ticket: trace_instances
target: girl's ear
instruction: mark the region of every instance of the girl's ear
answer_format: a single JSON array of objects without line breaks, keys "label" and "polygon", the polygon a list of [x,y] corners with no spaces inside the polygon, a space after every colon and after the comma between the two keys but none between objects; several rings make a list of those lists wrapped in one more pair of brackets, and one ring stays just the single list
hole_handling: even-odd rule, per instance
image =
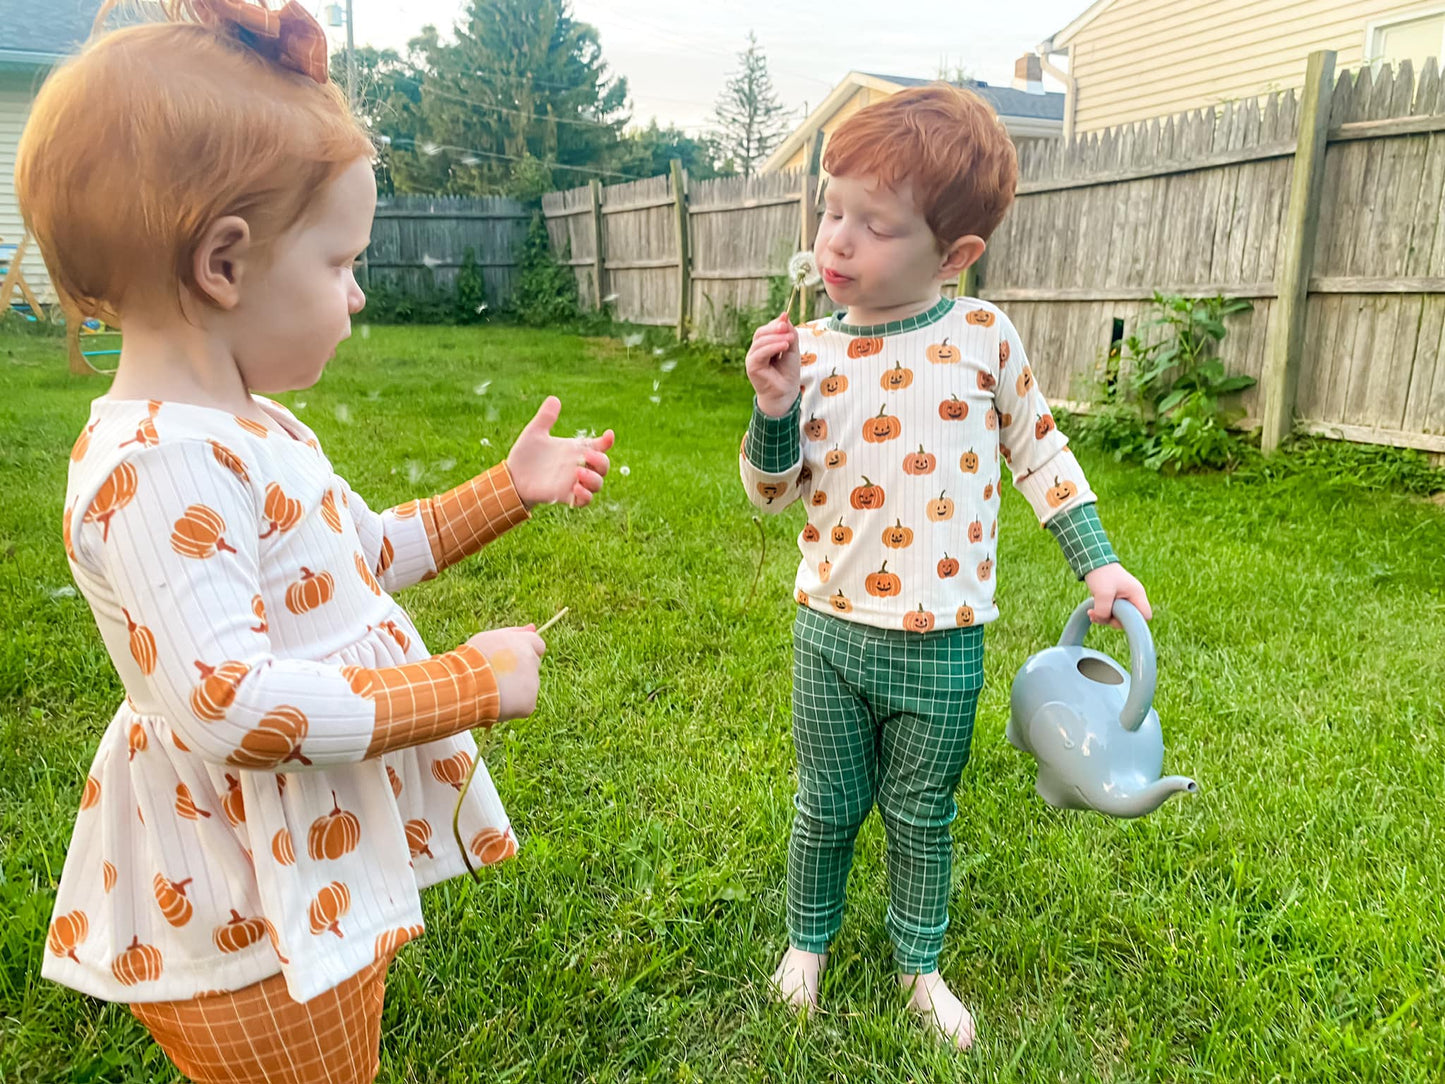
[{"label": "girl's ear", "polygon": [[254,251],[248,223],[238,216],[225,216],[216,220],[205,233],[192,258],[192,272],[197,291],[203,298],[226,312],[239,305],[241,285]]},{"label": "girl's ear", "polygon": [[945,249],[938,271],[940,277],[944,279],[955,278],[982,257],[987,244],[982,238],[975,235],[966,235],[957,239]]}]

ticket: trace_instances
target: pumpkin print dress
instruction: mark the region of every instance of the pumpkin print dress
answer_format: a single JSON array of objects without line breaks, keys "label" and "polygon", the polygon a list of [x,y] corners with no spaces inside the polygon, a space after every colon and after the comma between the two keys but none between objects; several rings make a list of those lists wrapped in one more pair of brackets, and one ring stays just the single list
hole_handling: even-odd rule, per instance
[{"label": "pumpkin print dress", "polygon": [[[312,432],[276,402],[257,398],[267,424],[191,404],[99,399],[72,454],[62,530],[72,575],[87,600],[127,695],[103,735],[89,772],[60,882],[42,970],[44,976],[98,998],[131,1003],[178,1000],[246,987],[280,971],[291,997],[301,1003],[355,975],[422,931],[419,889],[465,871],[452,831],[452,810],[477,750],[468,730],[498,718],[497,682],[484,655],[467,646],[432,657],[392,592],[435,574],[529,517],[502,464],[445,494],[377,513],[336,475]],[[484,766],[479,764],[459,819],[475,864],[499,861],[517,851],[507,816]]]}]

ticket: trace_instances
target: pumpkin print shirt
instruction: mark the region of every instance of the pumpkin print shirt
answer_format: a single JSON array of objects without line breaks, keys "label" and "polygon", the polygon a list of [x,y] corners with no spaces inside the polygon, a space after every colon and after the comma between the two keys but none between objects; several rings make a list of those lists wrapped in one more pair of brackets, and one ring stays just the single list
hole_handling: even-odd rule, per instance
[{"label": "pumpkin print shirt", "polygon": [[[408,616],[389,594],[437,572],[528,517],[503,464],[446,494],[377,513],[336,475],[311,431],[277,403],[257,398],[266,424],[191,404],[100,399],[72,453],[62,530],[72,573],[91,610],[127,695],[103,734],[86,781],[44,953],[43,975],[98,998],[135,1003],[179,999],[245,987],[280,971],[297,1002],[326,991],[422,932],[419,889],[465,870],[452,830],[452,811],[477,750],[467,728],[497,719],[497,683],[485,657],[469,646],[431,657]],[[515,854],[509,822],[484,767],[479,764],[460,816],[461,835],[476,866]]]},{"label": "pumpkin print shirt", "polygon": [[994,595],[1001,465],[1008,465],[1015,485],[1058,538],[1077,576],[1116,560],[1093,507],[1095,496],[1039,390],[1019,335],[1004,313],[985,301],[944,299],[916,317],[877,326],[848,325],[837,315],[798,327],[803,388],[790,414],[773,419],[756,408],[740,456],[742,480],[751,501],[766,512],[779,512],[799,499],[808,507],[795,590],[800,604],[856,623],[919,632],[984,624],[997,617]]}]

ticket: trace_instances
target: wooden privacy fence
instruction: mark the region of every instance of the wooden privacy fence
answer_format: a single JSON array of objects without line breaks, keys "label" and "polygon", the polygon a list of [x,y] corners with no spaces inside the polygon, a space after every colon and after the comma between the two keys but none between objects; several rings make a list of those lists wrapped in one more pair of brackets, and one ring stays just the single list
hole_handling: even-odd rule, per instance
[{"label": "wooden privacy fence", "polygon": [[1231,369],[1260,379],[1242,405],[1261,424],[1267,449],[1287,433],[1291,419],[1308,431],[1339,438],[1445,452],[1445,95],[1436,61],[1429,60],[1417,79],[1408,63],[1333,76],[1334,53],[1311,55],[1305,89],[1116,129],[1069,144],[1036,144],[1022,149],[1018,203],[993,238],[980,277],[980,294],[1005,306],[1036,360],[1045,392],[1062,401],[1088,387],[1109,347],[1146,317],[1153,289],[1190,296],[1227,295],[1252,299],[1254,310],[1231,318],[1223,353]]},{"label": "wooden privacy fence", "polygon": [[803,244],[811,244],[816,221],[817,181],[815,148],[810,170],[691,182],[676,161],[671,174],[613,186],[592,185],[545,195],[542,204],[555,253],[576,272],[582,304],[593,308],[606,301],[618,319],[641,324],[669,325],[708,336],[722,328],[729,310],[751,308],[767,302],[770,278],[784,274],[788,258]]},{"label": "wooden privacy fence", "polygon": [[380,198],[378,204],[370,243],[364,261],[365,284],[390,286],[407,293],[423,292],[432,285],[448,289],[454,282],[469,247],[482,271],[486,298],[493,307],[505,304],[511,297],[531,212],[517,200],[501,197],[443,197],[404,195]]},{"label": "wooden privacy fence", "polygon": [[[1104,357],[1149,316],[1152,292],[1249,297],[1255,309],[1231,318],[1223,352],[1230,368],[1261,380],[1241,403],[1272,448],[1294,422],[1309,431],[1339,438],[1445,452],[1445,87],[1434,59],[1416,76],[1408,64],[1333,75],[1334,53],[1312,54],[1305,88],[1111,130],[1072,142],[1034,141],[1021,145],[1018,201],[990,242],[985,262],[961,286],[1004,307],[1018,325],[1051,398],[1083,409]],[[623,185],[577,188],[543,197],[553,247],[576,271],[584,305],[609,298],[619,319],[711,334],[727,308],[760,305],[789,254],[815,236],[818,192],[816,145],[806,172],[690,183],[682,172]]]}]

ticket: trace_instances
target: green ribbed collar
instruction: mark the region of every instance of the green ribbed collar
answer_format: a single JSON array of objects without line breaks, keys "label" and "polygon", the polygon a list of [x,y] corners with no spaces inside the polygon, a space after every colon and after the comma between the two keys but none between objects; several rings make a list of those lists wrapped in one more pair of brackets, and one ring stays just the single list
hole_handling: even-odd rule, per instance
[{"label": "green ribbed collar", "polygon": [[933,324],[943,318],[954,307],[954,300],[943,296],[935,305],[923,312],[904,319],[876,325],[850,325],[843,320],[841,310],[828,318],[828,328],[856,337],[883,337],[907,332]]}]

